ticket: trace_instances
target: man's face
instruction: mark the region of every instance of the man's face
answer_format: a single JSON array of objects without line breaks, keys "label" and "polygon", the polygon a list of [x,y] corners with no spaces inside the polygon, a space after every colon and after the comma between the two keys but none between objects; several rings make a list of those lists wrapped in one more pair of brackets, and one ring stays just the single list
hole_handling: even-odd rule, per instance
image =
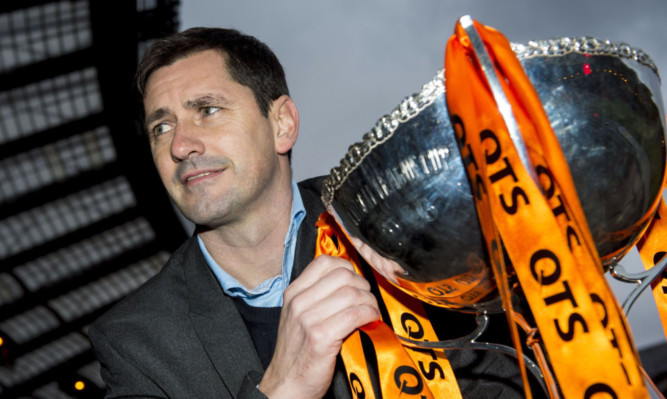
[{"label": "man's face", "polygon": [[271,116],[274,111],[272,107],[268,119],[262,115],[250,88],[241,85],[233,80],[228,72],[223,57],[216,51],[208,49],[156,70],[148,79],[144,101],[146,121],[153,158],[162,181],[173,200],[186,217],[196,224],[214,228],[219,225],[232,222],[268,202],[277,180],[279,158],[275,143],[277,124]]}]

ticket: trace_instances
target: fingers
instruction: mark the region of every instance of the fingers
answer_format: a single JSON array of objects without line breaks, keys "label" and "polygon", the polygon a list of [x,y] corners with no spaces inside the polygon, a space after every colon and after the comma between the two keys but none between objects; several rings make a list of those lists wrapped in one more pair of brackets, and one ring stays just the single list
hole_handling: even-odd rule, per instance
[{"label": "fingers", "polygon": [[338,353],[344,340],[357,329],[367,324],[380,319],[380,315],[376,301],[370,303],[357,303],[352,306],[348,306],[334,312],[329,313],[329,316],[318,322],[313,324],[310,328],[311,331],[308,338],[313,340],[313,343],[329,343],[333,352]]},{"label": "fingers", "polygon": [[320,334],[318,329],[322,329],[321,334],[326,335],[328,340],[337,342],[343,339],[358,327],[372,321],[377,320],[380,316],[376,299],[370,291],[370,285],[366,279],[354,272],[353,267],[345,260],[327,256],[321,256],[310,264],[304,271],[301,276],[288,287],[284,295],[284,317],[296,319],[300,325],[309,330],[315,330],[315,334]]},{"label": "fingers", "polygon": [[380,318],[377,301],[370,291],[370,285],[362,276],[358,275],[348,261],[328,256],[320,256],[309,265],[296,280],[289,285],[285,293],[275,353],[260,385],[260,390],[271,397],[294,397],[305,398],[322,396],[330,384],[338,353],[345,338],[358,328]]},{"label": "fingers", "polygon": [[[351,263],[343,259],[327,255],[320,255],[308,265],[297,279],[290,283],[288,287],[292,295],[296,295],[304,290],[308,289],[320,281],[324,281],[330,284],[344,284],[351,281],[351,277],[358,276]],[[363,276],[359,281],[364,281]]]},{"label": "fingers", "polygon": [[370,284],[360,276],[346,271],[347,275],[335,271],[324,276],[323,280],[319,281],[306,290],[290,299],[286,299],[286,316],[297,319],[299,324],[309,331],[315,340],[322,340],[338,346],[352,331],[365,324],[378,319],[380,315],[376,298],[370,291]]},{"label": "fingers", "polygon": [[348,261],[327,256],[318,258],[309,265],[304,272],[305,279],[298,278],[285,293],[285,316],[293,319],[307,331],[307,339],[312,340],[311,344],[325,344],[337,354],[344,339],[356,329],[380,318],[377,300],[370,291],[370,285],[367,280],[355,272]]}]

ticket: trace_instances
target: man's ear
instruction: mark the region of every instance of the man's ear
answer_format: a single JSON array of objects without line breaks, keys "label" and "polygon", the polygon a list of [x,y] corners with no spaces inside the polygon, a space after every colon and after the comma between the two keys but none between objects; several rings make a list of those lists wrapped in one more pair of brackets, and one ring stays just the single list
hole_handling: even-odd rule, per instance
[{"label": "man's ear", "polygon": [[280,154],[285,154],[293,147],[297,140],[299,127],[299,117],[296,105],[292,99],[288,95],[283,95],[274,101],[271,108],[271,112],[274,122],[276,151]]}]

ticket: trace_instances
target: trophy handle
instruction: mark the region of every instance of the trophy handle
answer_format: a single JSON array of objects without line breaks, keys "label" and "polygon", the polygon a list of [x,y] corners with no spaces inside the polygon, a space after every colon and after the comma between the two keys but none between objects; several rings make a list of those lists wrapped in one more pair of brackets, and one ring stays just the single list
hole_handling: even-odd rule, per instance
[{"label": "trophy handle", "polygon": [[623,310],[624,314],[628,315],[637,298],[650,286],[652,282],[659,278],[665,270],[667,266],[667,257],[665,257],[654,266],[648,270],[640,273],[628,273],[620,263],[613,264],[610,270],[611,276],[622,282],[638,284],[628,296],[623,303]]},{"label": "trophy handle", "polygon": [[[410,346],[431,349],[442,349],[457,350],[466,349],[496,351],[515,358],[518,357],[516,349],[508,345],[486,342],[477,342],[477,340],[487,329],[489,322],[489,318],[487,314],[477,314],[475,319],[477,326],[472,332],[462,337],[443,341],[417,341],[397,335],[398,339]],[[549,394],[545,375],[539,365],[525,355],[523,356],[526,366],[531,373],[537,380],[544,391]]]}]

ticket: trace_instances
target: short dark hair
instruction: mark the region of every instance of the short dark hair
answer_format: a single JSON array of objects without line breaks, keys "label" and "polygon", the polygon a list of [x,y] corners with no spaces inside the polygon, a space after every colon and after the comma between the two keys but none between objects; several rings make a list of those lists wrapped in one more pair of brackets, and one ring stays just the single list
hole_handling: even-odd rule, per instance
[{"label": "short dark hair", "polygon": [[197,27],[156,40],[149,48],[143,56],[138,66],[136,76],[136,83],[138,91],[142,99],[145,95],[146,84],[151,74],[158,69],[172,64],[179,60],[206,50],[216,50],[221,53],[231,77],[238,83],[251,89],[262,114],[266,117],[273,101],[283,95],[289,95],[284,70],[277,57],[269,47],[254,37],[242,33],[232,29]]}]

